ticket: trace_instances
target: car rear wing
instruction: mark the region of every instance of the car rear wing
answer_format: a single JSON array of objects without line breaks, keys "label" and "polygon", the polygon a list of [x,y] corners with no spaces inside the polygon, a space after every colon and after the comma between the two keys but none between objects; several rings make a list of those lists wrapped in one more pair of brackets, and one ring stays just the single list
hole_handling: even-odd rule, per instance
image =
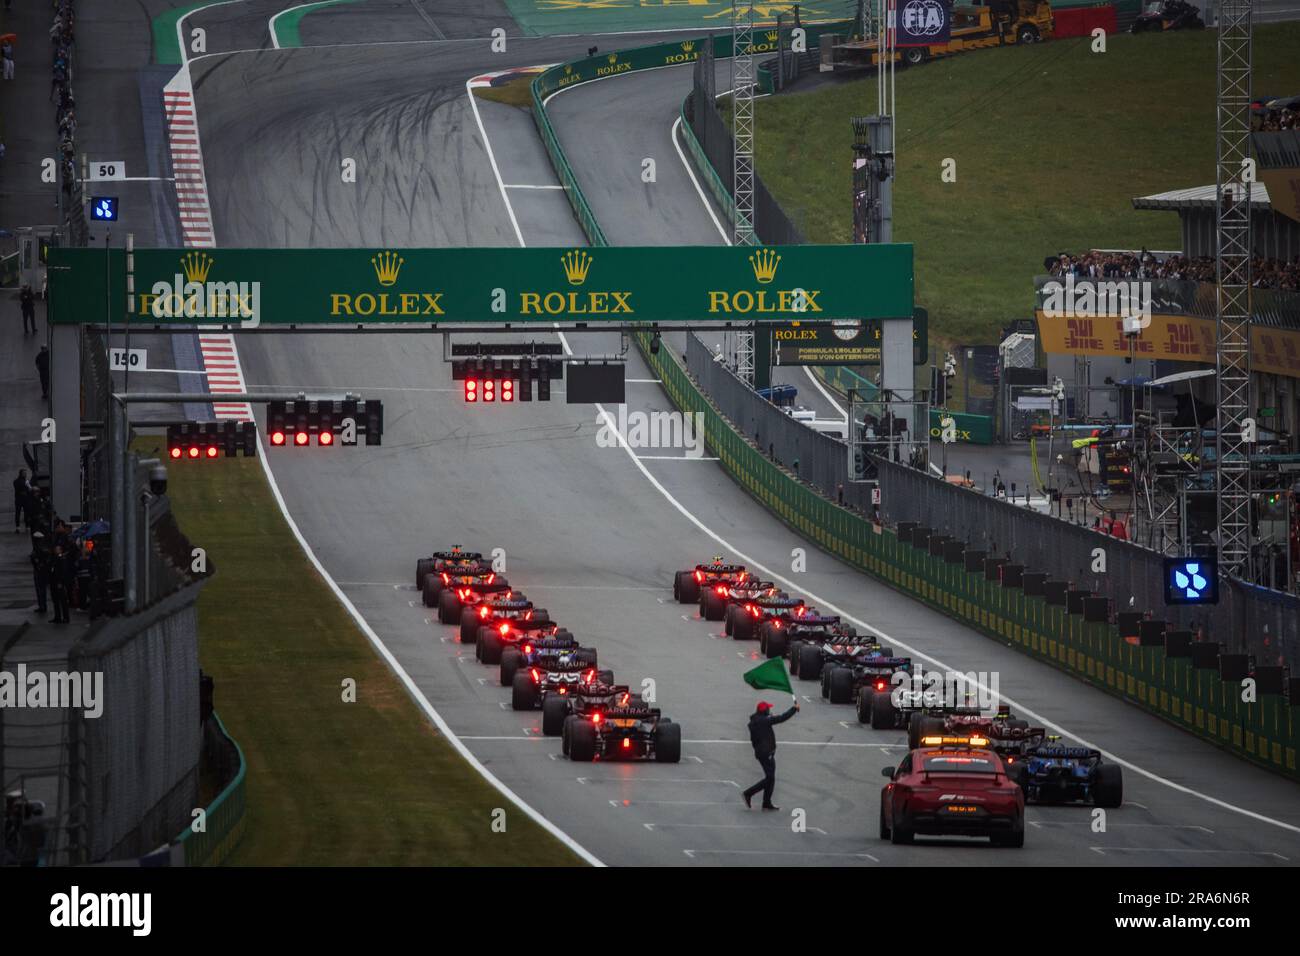
[{"label": "car rear wing", "polygon": [[431,554],[431,559],[436,560],[445,560],[472,561],[483,562],[483,553],[475,551],[463,551],[455,548],[450,551],[436,551]]},{"label": "car rear wing", "polygon": [[1061,759],[1076,760],[1101,759],[1101,754],[1099,750],[1083,747],[1063,747],[1048,745],[1027,749],[1025,756],[1043,759]]},{"label": "car rear wing", "polygon": [[658,719],[661,715],[661,708],[633,704],[629,704],[625,706],[609,707],[603,710],[603,714],[606,719]]}]

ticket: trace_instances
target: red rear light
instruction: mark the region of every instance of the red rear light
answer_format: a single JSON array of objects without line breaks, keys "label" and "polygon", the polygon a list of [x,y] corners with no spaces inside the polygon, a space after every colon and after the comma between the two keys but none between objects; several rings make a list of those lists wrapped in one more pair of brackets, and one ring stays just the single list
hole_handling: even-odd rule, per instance
[{"label": "red rear light", "polygon": [[499,632],[503,635],[507,634],[509,630],[509,625],[506,623],[502,623],[499,627]]},{"label": "red rear light", "polygon": [[531,672],[534,683],[540,683],[540,674],[537,668],[532,668]]},{"label": "red rear light", "polygon": [[532,620],[533,614],[532,610],[530,610],[525,613],[524,618],[526,620]]},{"label": "red rear light", "polygon": [[561,686],[558,691],[560,695],[565,695],[567,694],[567,690],[565,687]]},{"label": "red rear light", "polygon": [[884,681],[877,681],[874,688],[878,691],[881,691],[885,689],[886,685]]},{"label": "red rear light", "polygon": [[592,720],[594,724],[600,724],[602,721],[602,716],[600,712],[595,712],[592,716]]},{"label": "red rear light", "polygon": [[622,745],[623,749],[630,749],[632,741],[629,737],[624,737],[622,741]]},{"label": "red rear light", "polygon": [[590,682],[594,679],[595,673],[594,669],[590,669],[583,674],[583,681]]},{"label": "red rear light", "polygon": [[488,615],[488,608],[485,606],[481,606],[479,612],[480,618],[486,618]]},{"label": "red rear light", "polygon": [[531,654],[533,650],[532,646],[529,644],[525,644],[522,651],[526,654]]},{"label": "red rear light", "polygon": [[782,621],[778,618],[773,621],[774,628],[780,629]]},{"label": "red rear light", "polygon": [[703,576],[701,572],[697,570],[693,573],[697,582],[703,581]]},{"label": "red rear light", "polygon": [[716,592],[720,595],[724,595],[727,593],[727,589],[724,585],[720,585],[716,587]]},{"label": "red rear light", "polygon": [[487,583],[493,583],[495,578],[495,574],[494,573],[489,575],[487,579]]},{"label": "red rear light", "polygon": [[449,584],[449,576],[446,572],[442,572],[441,575],[444,584]]}]

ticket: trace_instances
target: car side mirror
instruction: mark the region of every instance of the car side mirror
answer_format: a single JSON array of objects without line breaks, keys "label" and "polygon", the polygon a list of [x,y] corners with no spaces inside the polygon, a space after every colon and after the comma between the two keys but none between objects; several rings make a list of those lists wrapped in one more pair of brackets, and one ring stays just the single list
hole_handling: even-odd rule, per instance
[{"label": "car side mirror", "polygon": [[881,772],[882,776],[892,779],[894,778],[895,772],[894,768],[886,766],[882,768]]}]

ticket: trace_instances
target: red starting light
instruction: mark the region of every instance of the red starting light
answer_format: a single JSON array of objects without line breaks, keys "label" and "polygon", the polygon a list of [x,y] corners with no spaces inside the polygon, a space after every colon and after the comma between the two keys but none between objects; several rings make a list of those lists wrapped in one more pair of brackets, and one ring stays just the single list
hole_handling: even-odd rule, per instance
[{"label": "red starting light", "polygon": [[334,438],[333,433],[329,431],[321,431],[318,436],[318,443],[323,446],[328,446],[333,444]]},{"label": "red starting light", "polygon": [[495,401],[496,394],[495,387],[495,381],[489,379],[483,381],[482,394],[482,400],[485,402],[491,402]]},{"label": "red starting light", "polygon": [[273,446],[283,446],[286,441],[286,434],[282,431],[276,431],[271,434],[270,439]]},{"label": "red starting light", "polygon": [[174,459],[180,459],[182,456],[182,449],[178,447],[173,447],[170,451],[170,457]]},{"label": "red starting light", "polygon": [[212,445],[206,447],[206,456],[210,459],[214,459],[218,457],[219,452],[217,446]]},{"label": "red starting light", "polygon": [[295,445],[303,446],[307,445],[309,441],[309,434],[303,430],[295,433],[294,438]]},{"label": "red starting light", "polygon": [[197,459],[200,454],[199,450],[197,446],[190,446],[187,450],[188,457],[192,459]]},{"label": "red starting light", "polygon": [[465,401],[471,403],[478,401],[478,382],[473,379],[466,379],[464,389]]},{"label": "red starting light", "polygon": [[501,382],[501,402],[510,402],[514,401],[514,381],[506,379]]}]

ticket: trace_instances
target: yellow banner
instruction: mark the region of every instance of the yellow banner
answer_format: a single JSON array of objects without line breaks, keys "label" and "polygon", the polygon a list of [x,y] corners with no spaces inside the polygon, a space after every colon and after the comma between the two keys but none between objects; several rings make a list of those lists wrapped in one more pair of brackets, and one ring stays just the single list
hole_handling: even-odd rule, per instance
[{"label": "yellow banner", "polygon": [[[1140,332],[1133,343],[1132,354],[1137,358],[1193,362],[1214,365],[1216,352],[1216,320],[1191,316],[1158,314],[1151,317],[1151,324]],[[1044,352],[1051,354],[1126,356],[1130,354],[1130,343],[1124,334],[1122,318],[1047,318],[1040,309],[1036,314]],[[1300,332],[1256,326],[1251,331],[1251,367],[1255,371],[1300,378]]]}]

